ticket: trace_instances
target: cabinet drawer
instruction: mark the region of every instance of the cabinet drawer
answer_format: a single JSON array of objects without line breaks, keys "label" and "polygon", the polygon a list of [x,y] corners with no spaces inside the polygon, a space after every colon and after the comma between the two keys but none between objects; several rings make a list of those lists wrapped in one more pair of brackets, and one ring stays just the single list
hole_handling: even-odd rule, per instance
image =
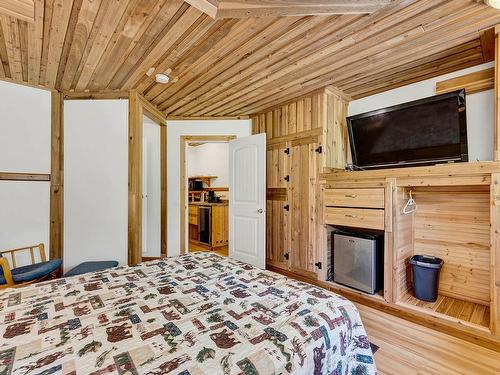
[{"label": "cabinet drawer", "polygon": [[370,229],[384,230],[384,210],[378,209],[341,208],[337,207],[326,207],[324,213],[325,224],[346,226]]},{"label": "cabinet drawer", "polygon": [[384,208],[384,189],[382,188],[347,189],[341,189],[333,188],[331,189],[325,189],[324,202],[325,206],[357,207],[362,208]]},{"label": "cabinet drawer", "polygon": [[198,225],[198,207],[196,206],[189,206],[189,211],[188,220],[189,224]]}]

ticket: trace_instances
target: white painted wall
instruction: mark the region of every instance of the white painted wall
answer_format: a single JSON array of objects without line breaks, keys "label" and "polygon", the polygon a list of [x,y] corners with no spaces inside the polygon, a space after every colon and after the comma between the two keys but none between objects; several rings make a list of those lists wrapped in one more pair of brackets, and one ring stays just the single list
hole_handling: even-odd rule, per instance
[{"label": "white painted wall", "polygon": [[217,178],[211,180],[211,187],[229,187],[229,181],[228,177],[229,173],[229,147],[227,142],[223,143],[207,143],[193,147],[188,145],[186,152],[186,158],[188,177],[204,175],[210,175],[217,176]]},{"label": "white painted wall", "polygon": [[167,214],[168,226],[168,255],[171,256],[179,255],[180,251],[180,162],[179,158],[180,154],[180,139],[181,135],[234,135],[237,137],[242,137],[251,135],[251,120],[179,120],[177,121],[167,121],[167,169],[168,191],[168,210]]},{"label": "white painted wall", "polygon": [[[468,136],[468,145],[469,161],[476,161],[493,160],[494,102],[494,96],[493,89],[466,96],[467,128]],[[494,63],[487,63],[430,79],[405,86],[350,102],[349,105],[349,115],[354,115],[382,108],[415,100],[435,95],[435,86],[437,82],[481,70],[492,67]]]},{"label": "white painted wall", "polygon": [[116,260],[123,264],[127,264],[128,208],[128,100],[72,100],[65,102],[65,140],[64,144],[65,162],[64,182],[65,186],[64,201],[64,266],[66,270],[84,261],[99,260]]},{"label": "white painted wall", "polygon": [[11,172],[50,173],[51,98],[51,93],[48,91],[0,81],[0,171]]},{"label": "white painted wall", "polygon": [[143,156],[147,170],[144,172],[146,183],[146,188],[143,192],[143,197],[146,192],[147,197],[143,203],[145,202],[147,207],[142,206],[146,209],[146,221],[143,220],[143,235],[146,234],[146,246],[143,246],[142,252],[144,256],[151,257],[159,257],[161,254],[161,193],[160,170],[160,126],[144,115],[143,120],[143,144],[148,146],[143,147]]},{"label": "white painted wall", "polygon": [[[0,171],[7,172],[13,172],[50,173],[51,93],[48,91],[0,81]],[[28,182],[0,181],[0,249],[16,248],[43,242],[46,248],[47,256],[49,252],[49,198],[50,182]],[[19,257],[17,264],[21,266],[29,263],[30,257],[27,252]]]}]

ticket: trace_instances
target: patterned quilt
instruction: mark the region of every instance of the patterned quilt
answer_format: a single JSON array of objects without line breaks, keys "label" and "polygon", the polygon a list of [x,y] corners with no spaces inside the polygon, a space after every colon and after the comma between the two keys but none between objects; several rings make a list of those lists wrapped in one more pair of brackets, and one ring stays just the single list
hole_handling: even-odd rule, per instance
[{"label": "patterned quilt", "polygon": [[0,292],[0,374],[32,375],[67,374],[177,374],[181,375],[216,374],[260,375],[281,374],[333,375],[376,374],[376,369],[368,339],[356,308],[346,299],[317,287],[210,253],[196,254],[143,263],[132,267],[124,267],[46,282],[18,289],[11,289]]}]

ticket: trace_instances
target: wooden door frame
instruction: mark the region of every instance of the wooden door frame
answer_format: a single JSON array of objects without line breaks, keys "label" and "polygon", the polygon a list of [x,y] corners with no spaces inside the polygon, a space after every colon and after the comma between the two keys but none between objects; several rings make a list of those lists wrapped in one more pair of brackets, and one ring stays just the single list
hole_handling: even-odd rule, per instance
[{"label": "wooden door frame", "polygon": [[128,264],[131,265],[142,262],[142,177],[143,127],[143,115],[145,115],[155,122],[160,126],[160,166],[161,196],[161,256],[167,256],[167,156],[167,145],[166,116],[152,104],[136,91],[130,91],[129,96],[129,158],[128,181],[129,186],[128,197]]},{"label": "wooden door frame", "polygon": [[183,255],[187,253],[186,248],[186,212],[188,208],[186,199],[187,195],[187,191],[186,187],[187,183],[186,166],[186,146],[188,142],[226,143],[238,137],[235,135],[181,135],[180,138],[180,212],[180,254]]}]

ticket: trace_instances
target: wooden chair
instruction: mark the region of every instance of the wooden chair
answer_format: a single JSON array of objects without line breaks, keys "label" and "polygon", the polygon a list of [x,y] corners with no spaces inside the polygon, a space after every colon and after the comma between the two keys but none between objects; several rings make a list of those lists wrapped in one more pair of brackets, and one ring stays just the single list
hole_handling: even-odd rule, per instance
[{"label": "wooden chair", "polygon": [[[0,251],[0,289],[8,287],[17,287],[41,281],[47,279],[56,277],[61,275],[61,269],[62,261],[59,259],[51,260],[47,261],[46,259],[44,243],[41,243],[36,245],[20,248],[10,250]],[[16,254],[27,251],[29,250],[31,258],[31,264],[25,266],[17,267],[16,260]],[[35,250],[38,248],[40,259],[39,263],[35,263]],[[9,255],[12,262],[12,269],[11,269],[8,258],[3,255]]]}]

